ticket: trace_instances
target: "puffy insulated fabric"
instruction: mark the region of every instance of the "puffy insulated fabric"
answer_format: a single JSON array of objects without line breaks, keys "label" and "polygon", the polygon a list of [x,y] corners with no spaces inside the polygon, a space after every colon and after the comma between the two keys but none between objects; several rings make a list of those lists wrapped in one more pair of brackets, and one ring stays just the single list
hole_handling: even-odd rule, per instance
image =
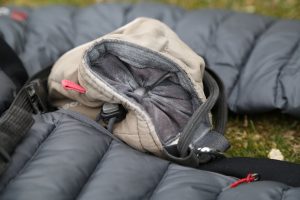
[{"label": "puffy insulated fabric", "polygon": [[32,75],[41,69],[53,64],[63,53],[74,47],[102,36],[129,22],[138,17],[144,16],[158,19],[170,26],[180,37],[187,44],[200,55],[206,58],[208,66],[218,74],[225,84],[231,110],[240,113],[257,113],[278,109],[285,113],[300,117],[300,93],[298,85],[300,78],[300,33],[300,22],[296,20],[281,20],[263,16],[220,10],[201,10],[187,11],[176,7],[156,4],[100,4],[84,8],[79,8],[63,6],[53,6],[23,10],[30,15],[25,22],[17,22],[5,16],[0,16],[0,32],[19,54],[26,66],[28,73]]},{"label": "puffy insulated fabric", "polygon": [[295,188],[279,183],[267,181],[260,181],[242,185],[233,189],[228,189],[229,185],[237,179],[214,173],[180,166],[158,158],[137,151],[114,139],[99,125],[85,117],[75,113],[58,111],[35,117],[36,122],[30,131],[27,138],[20,145],[13,156],[11,164],[7,171],[0,179],[0,200],[36,199],[54,200],[80,199],[84,200],[105,199],[126,199],[130,200],[139,199],[179,200],[209,199],[229,200],[236,199],[250,200],[254,199],[273,200],[295,200],[300,198],[300,188]]}]

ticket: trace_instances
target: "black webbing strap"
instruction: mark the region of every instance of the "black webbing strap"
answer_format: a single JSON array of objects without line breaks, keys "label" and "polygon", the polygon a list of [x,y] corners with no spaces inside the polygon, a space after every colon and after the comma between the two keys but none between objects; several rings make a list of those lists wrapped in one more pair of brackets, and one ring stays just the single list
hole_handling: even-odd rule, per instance
[{"label": "black webbing strap", "polygon": [[[0,174],[5,170],[6,166],[10,159],[10,156],[16,145],[20,140],[26,132],[33,122],[30,112],[31,107],[28,103],[26,94],[24,90],[19,92],[19,93],[8,110],[0,117]],[[0,39],[0,69],[12,80],[15,85],[18,91],[26,81],[28,77],[27,73],[21,61],[17,55],[9,45],[5,41],[1,36]]]},{"label": "black webbing strap", "polygon": [[13,102],[9,108],[0,118],[0,174],[3,173],[6,167],[10,160],[10,156],[13,152],[18,144],[34,123],[34,119],[32,117],[33,114],[43,113],[46,112],[47,108],[46,104],[47,100],[47,96],[43,84],[38,79],[27,84],[21,89]]},{"label": "black webbing strap", "polygon": [[213,109],[213,114],[215,121],[215,125],[214,130],[224,135],[225,134],[226,126],[228,118],[228,114],[227,99],[223,82],[222,81],[213,71],[208,68],[206,68],[206,70],[215,81],[216,81],[219,88],[219,96],[217,101]]},{"label": "black webbing strap", "polygon": [[[208,71],[205,71],[203,81],[207,91],[209,94],[206,101],[197,109],[191,118],[183,131],[182,135],[179,140],[178,145],[178,149],[181,156],[187,156],[190,150],[190,146],[193,142],[196,136],[200,137],[195,145],[194,143],[195,148],[205,147],[209,147],[221,151],[225,151],[229,146],[228,142],[223,135],[224,135],[226,120],[227,122],[227,112],[225,99],[224,92],[219,89],[218,83],[211,75]],[[209,129],[210,123],[208,120],[208,116],[210,112],[216,104],[216,112],[214,129],[211,131],[205,131],[205,129]]]},{"label": "black webbing strap", "polygon": [[9,78],[13,81],[17,88],[18,89],[20,89],[24,83],[25,83],[28,78],[27,72],[26,71],[21,61],[17,55],[14,51],[5,41],[1,36],[0,39],[0,68],[5,74],[9,76]]},{"label": "black webbing strap", "polygon": [[[222,83],[219,79],[215,80],[215,75],[209,71],[205,71],[203,79],[204,85],[206,90],[206,94],[208,94],[207,100],[196,110],[191,118],[185,127],[178,142],[178,147],[179,155],[173,155],[165,149],[165,153],[169,159],[175,162],[185,165],[192,166],[196,167],[200,165],[218,157],[222,157],[222,154],[220,153],[228,149],[230,145],[226,138],[224,137],[225,127],[227,120],[227,107],[224,89]],[[215,123],[213,129],[211,129],[211,123],[209,119],[209,114],[214,107],[215,114],[214,119]]]},{"label": "black webbing strap", "polygon": [[19,93],[10,107],[0,118],[0,150],[1,148],[0,155],[0,175],[3,171],[10,160],[10,156],[15,148],[16,146],[27,132],[32,125],[34,121],[32,117],[32,111],[31,104],[27,96],[25,88],[23,88]]},{"label": "black webbing strap", "polygon": [[[200,138],[193,143],[193,148],[197,150],[201,150],[200,152],[198,151],[198,153],[203,153],[203,147],[207,147],[211,148],[210,151],[212,151],[211,154],[216,153],[214,154],[219,154],[227,150],[230,146],[228,140],[224,137],[226,126],[228,114],[227,104],[227,100],[223,83],[220,79],[214,72],[207,68],[206,69],[207,73],[211,76],[206,77],[210,80],[207,81],[214,81],[217,83],[219,90],[219,95],[217,100],[212,110],[214,125],[214,126],[213,130],[205,133],[207,134],[202,134]],[[208,94],[212,88],[210,88],[206,87],[208,88],[206,88]],[[207,86],[213,85],[212,86],[216,84],[207,84],[206,82]]]},{"label": "black webbing strap", "polygon": [[300,187],[300,165],[298,164],[288,162],[284,161],[273,160],[265,158],[249,158],[237,157],[235,158],[224,158],[218,159],[213,162],[209,162],[201,165],[197,167],[198,169],[210,171],[222,174],[239,178],[243,178],[249,173],[256,173],[260,175],[260,180],[264,180],[275,181],[287,184],[287,185],[296,187]]}]

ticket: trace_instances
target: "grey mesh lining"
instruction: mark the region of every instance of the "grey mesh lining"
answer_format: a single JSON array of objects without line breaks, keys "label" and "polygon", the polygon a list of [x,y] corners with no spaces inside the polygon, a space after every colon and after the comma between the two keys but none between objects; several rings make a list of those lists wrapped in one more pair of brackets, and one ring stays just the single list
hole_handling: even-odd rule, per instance
[{"label": "grey mesh lining", "polygon": [[89,50],[85,56],[85,59],[92,70],[98,74],[101,79],[111,87],[131,101],[135,103],[148,113],[163,144],[176,137],[179,132],[181,132],[194,111],[201,103],[194,90],[192,84],[185,73],[174,63],[160,55],[147,49],[139,47],[130,43],[115,41],[105,41],[96,45]]}]

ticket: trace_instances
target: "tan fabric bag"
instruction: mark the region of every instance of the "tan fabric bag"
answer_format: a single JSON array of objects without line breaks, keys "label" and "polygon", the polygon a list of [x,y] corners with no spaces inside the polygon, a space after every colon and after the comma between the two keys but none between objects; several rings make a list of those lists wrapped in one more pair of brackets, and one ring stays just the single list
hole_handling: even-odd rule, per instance
[{"label": "tan fabric bag", "polygon": [[[150,152],[159,156],[164,156],[165,147],[177,141],[193,114],[206,100],[202,81],[205,65],[203,59],[189,48],[169,27],[157,20],[146,18],[139,18],[107,35],[77,47],[63,55],[54,65],[48,80],[50,100],[54,106],[79,112],[95,120],[100,113],[104,103],[121,104],[127,111],[125,118],[113,126],[113,134],[134,148],[143,151]],[[205,116],[207,126],[211,129],[211,124],[208,119],[208,112]],[[67,80],[73,85],[69,88],[64,84]],[[74,88],[74,83],[83,88]],[[101,119],[99,123],[104,123]]]}]

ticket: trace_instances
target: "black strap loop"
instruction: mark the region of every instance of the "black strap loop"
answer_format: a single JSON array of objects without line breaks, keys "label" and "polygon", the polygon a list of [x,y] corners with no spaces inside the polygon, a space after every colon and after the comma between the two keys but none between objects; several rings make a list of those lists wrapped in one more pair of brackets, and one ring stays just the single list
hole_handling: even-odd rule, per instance
[{"label": "black strap loop", "polygon": [[[178,149],[180,154],[180,156],[187,156],[190,150],[190,146],[193,142],[197,133],[199,134],[199,132],[198,128],[204,123],[210,124],[208,117],[209,113],[216,103],[218,101],[220,92],[219,89],[218,84],[210,74],[209,72],[205,71],[203,79],[204,84],[207,89],[209,93],[207,99],[195,112],[187,124],[184,130],[183,131],[182,135],[179,139],[178,145]],[[215,131],[224,134],[225,126],[225,125],[219,123],[226,123],[226,120],[219,120],[223,118],[224,117],[220,115],[228,114],[223,112],[217,115],[218,119],[217,117],[215,128],[216,127]],[[211,146],[213,147],[210,148],[214,148],[219,150],[222,151],[227,150],[223,147],[221,146],[222,149],[218,149],[218,147]]]},{"label": "black strap loop", "polygon": [[18,91],[26,81],[28,77],[26,70],[18,56],[10,46],[6,43],[4,39],[0,37],[0,59],[1,57],[0,63],[0,67],[3,71],[6,75],[7,74],[17,87]]},{"label": "black strap loop", "polygon": [[30,129],[34,122],[33,113],[37,114],[47,112],[47,107],[45,98],[47,98],[45,92],[43,92],[43,84],[37,80],[27,84],[21,89],[13,102],[9,108],[0,118],[0,145],[1,149],[0,154],[0,176],[2,172],[3,173],[10,159],[10,155],[12,154],[16,147]]},{"label": "black strap loop", "polygon": [[290,186],[300,187],[300,166],[299,164],[282,161],[274,160],[266,158],[256,158],[238,157],[233,158],[224,158],[218,159],[213,162],[206,163],[197,167],[198,169],[210,171],[223,174],[229,176],[240,178],[244,177],[247,173],[259,173],[261,180],[275,181],[284,183]]},{"label": "black strap loop", "polygon": [[228,118],[228,114],[227,99],[223,82],[222,81],[211,69],[207,68],[206,69],[206,70],[217,83],[217,84],[219,88],[219,96],[217,101],[213,109],[213,114],[215,121],[215,125],[214,130],[219,133],[224,135],[226,130],[226,126]]},{"label": "black strap loop", "polygon": [[[197,167],[201,164],[205,163],[218,158],[224,157],[222,153],[230,147],[229,143],[224,136],[227,119],[227,109],[226,98],[223,86],[221,80],[214,74],[210,70],[206,70],[204,74],[203,80],[206,91],[208,95],[207,100],[196,110],[183,131],[178,142],[177,147],[179,155],[172,154],[165,149],[165,153],[169,159],[180,164]],[[211,122],[209,118],[209,114],[214,107],[214,119],[215,121],[213,130],[211,127]]]}]

